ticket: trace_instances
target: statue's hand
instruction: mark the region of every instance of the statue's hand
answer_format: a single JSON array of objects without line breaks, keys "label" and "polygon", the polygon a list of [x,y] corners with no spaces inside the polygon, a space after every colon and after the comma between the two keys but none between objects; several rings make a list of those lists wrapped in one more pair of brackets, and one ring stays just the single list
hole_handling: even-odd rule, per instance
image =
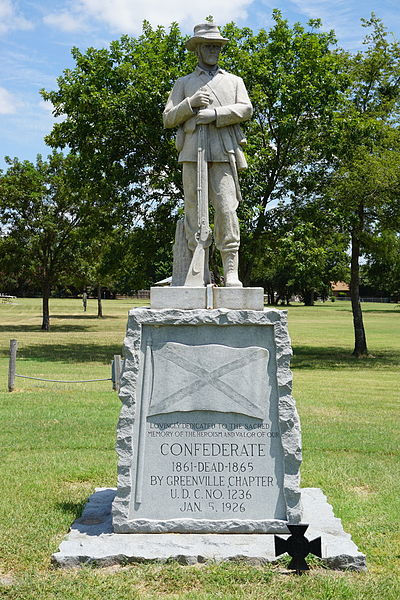
[{"label": "statue's hand", "polygon": [[196,117],[196,123],[197,125],[208,124],[216,120],[216,114],[214,109],[204,109],[199,111]]},{"label": "statue's hand", "polygon": [[192,108],[203,108],[209,105],[210,101],[210,96],[209,92],[208,92],[202,88],[201,88],[193,94],[189,99],[190,104]]}]

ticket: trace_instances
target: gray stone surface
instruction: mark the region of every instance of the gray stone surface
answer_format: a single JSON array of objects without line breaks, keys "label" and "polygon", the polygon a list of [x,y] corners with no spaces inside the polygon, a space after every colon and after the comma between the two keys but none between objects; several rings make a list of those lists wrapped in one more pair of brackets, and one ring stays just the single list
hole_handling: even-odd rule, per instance
[{"label": "gray stone surface", "polygon": [[[90,498],[84,509],[82,516],[74,522],[70,531],[52,558],[53,564],[65,568],[82,566],[88,564],[101,567],[118,564],[152,561],[164,562],[173,558],[183,564],[193,564],[198,562],[244,560],[252,564],[262,564],[275,561],[274,546],[274,536],[270,534],[148,534],[139,533],[126,535],[113,532],[111,517],[111,506],[115,493],[115,489],[99,488]],[[361,571],[366,569],[365,555],[360,552],[352,540],[350,535],[344,532],[340,519],[336,518],[322,491],[316,488],[306,488],[301,490],[304,511],[303,522],[310,524],[306,536],[309,540],[322,536],[322,559],[331,569]]]},{"label": "gray stone surface", "polygon": [[246,533],[283,531],[287,521],[294,523],[301,519],[299,472],[301,457],[301,441],[299,421],[291,391],[291,376],[289,365],[291,351],[284,311],[184,310],[167,310],[135,309],[130,312],[125,343],[125,360],[120,392],[122,404],[117,436],[118,468],[118,491],[113,506],[114,531],[121,533],[145,532]]},{"label": "gray stone surface", "polygon": [[151,287],[150,292],[150,303],[152,309],[191,309],[206,308],[206,287],[195,287],[171,286],[169,287]]},{"label": "gray stone surface", "polygon": [[175,239],[173,250],[173,265],[171,286],[184,286],[187,274],[191,263],[192,253],[189,249],[185,235],[184,224],[184,219],[179,219],[176,224]]},{"label": "gray stone surface", "polygon": [[165,308],[174,309],[189,309],[224,308],[238,310],[253,310],[264,311],[264,289],[257,287],[252,288],[230,287],[211,287],[211,305],[208,305],[207,298],[207,288],[203,287],[190,287],[174,285],[163,287],[151,287],[150,302],[152,309],[161,309]]},{"label": "gray stone surface", "polygon": [[257,310],[264,311],[264,289],[259,287],[248,288],[230,287],[213,287],[213,307],[217,308],[240,309]]}]

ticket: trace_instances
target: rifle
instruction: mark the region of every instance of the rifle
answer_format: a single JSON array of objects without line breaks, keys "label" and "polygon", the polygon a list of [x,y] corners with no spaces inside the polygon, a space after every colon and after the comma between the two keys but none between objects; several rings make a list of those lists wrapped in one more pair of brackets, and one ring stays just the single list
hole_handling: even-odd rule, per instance
[{"label": "rifle", "polygon": [[208,167],[206,159],[207,138],[206,137],[206,126],[200,125],[198,128],[197,170],[197,197],[198,219],[198,230],[196,234],[196,239],[197,245],[194,251],[184,285],[194,287],[204,287],[209,283],[208,278],[208,248],[211,242],[211,231],[209,225],[208,192]]}]

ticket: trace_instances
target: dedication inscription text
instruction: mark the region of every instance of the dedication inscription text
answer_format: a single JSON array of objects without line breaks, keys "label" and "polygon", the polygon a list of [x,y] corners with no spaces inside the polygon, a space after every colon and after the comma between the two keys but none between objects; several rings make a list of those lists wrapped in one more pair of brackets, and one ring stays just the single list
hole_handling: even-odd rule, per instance
[{"label": "dedication inscription text", "polygon": [[220,339],[215,340],[215,327],[209,336],[207,327],[196,333],[200,343],[187,344],[189,327],[174,329],[172,338],[170,328],[149,328],[143,328],[141,369],[137,397],[138,403],[133,433],[136,449],[132,465],[132,494],[128,519],[173,520],[187,518],[214,520],[239,519],[250,520],[285,519],[286,508],[283,490],[283,453],[279,429],[278,404],[274,347],[269,335],[260,336],[254,327],[239,328],[239,344],[232,346],[225,342],[229,333],[226,328],[218,328]]},{"label": "dedication inscription text", "polygon": [[279,487],[272,463],[266,470],[270,454],[271,440],[279,438],[279,431],[271,431],[269,423],[256,424],[236,420],[235,422],[217,423],[184,422],[162,423],[155,421],[148,424],[147,435],[158,449],[158,461],[148,473],[145,481],[162,499],[163,512],[168,511],[174,518],[191,516],[191,512],[199,518],[216,518],[225,519],[234,515],[247,519],[257,518],[259,505],[265,502],[266,491],[275,496],[279,495]]}]

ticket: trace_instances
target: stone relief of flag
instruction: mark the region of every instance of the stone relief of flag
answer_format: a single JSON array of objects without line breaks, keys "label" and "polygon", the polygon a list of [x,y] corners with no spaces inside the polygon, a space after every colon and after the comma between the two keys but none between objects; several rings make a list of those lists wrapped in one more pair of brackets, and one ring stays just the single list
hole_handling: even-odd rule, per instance
[{"label": "stone relief of flag", "polygon": [[153,383],[148,416],[172,412],[203,411],[212,411],[237,413],[260,419],[264,419],[271,389],[267,370],[269,351],[260,347],[235,348],[216,344],[193,346],[172,342],[168,342],[162,345],[152,345]]}]

